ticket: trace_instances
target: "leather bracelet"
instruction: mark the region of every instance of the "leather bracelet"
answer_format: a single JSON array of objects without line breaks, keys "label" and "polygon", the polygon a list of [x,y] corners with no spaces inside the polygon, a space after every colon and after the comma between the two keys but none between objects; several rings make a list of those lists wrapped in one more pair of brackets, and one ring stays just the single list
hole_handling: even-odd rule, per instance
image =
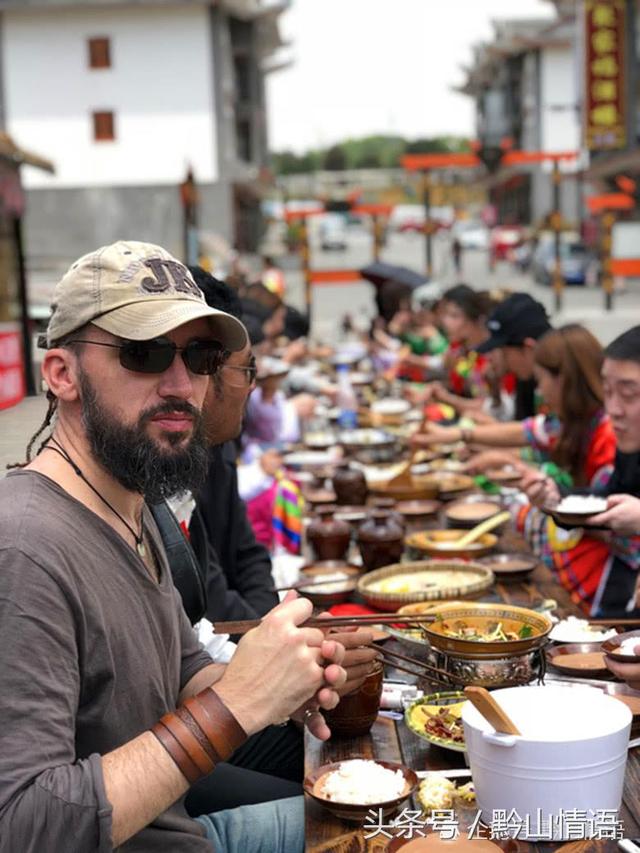
[{"label": "leather bracelet", "polygon": [[247,735],[233,715],[212,688],[207,688],[184,703],[199,724],[208,740],[212,744],[223,762],[247,740]]},{"label": "leather bracelet", "polygon": [[189,756],[180,743],[170,731],[166,728],[162,722],[157,722],[151,729],[152,734],[156,737],[168,753],[180,771],[191,784],[195,783],[201,776],[200,770],[191,760]]},{"label": "leather bracelet", "polygon": [[180,744],[189,757],[192,763],[196,765],[200,773],[200,777],[206,775],[212,771],[214,766],[214,762],[208,753],[203,747],[198,738],[194,734],[191,727],[185,723],[177,713],[171,713],[162,717],[160,721],[171,733]]},{"label": "leather bracelet", "polygon": [[164,747],[187,780],[192,784],[212,771],[216,764],[226,759],[247,740],[247,735],[233,715],[211,688],[207,688],[199,694],[186,700],[175,712],[166,714],[152,727],[151,731]]}]

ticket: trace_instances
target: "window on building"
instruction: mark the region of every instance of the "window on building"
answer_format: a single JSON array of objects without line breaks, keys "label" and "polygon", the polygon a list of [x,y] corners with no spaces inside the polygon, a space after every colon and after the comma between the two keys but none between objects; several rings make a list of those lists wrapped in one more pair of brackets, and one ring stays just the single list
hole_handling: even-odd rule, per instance
[{"label": "window on building", "polygon": [[105,37],[97,37],[88,39],[89,61],[89,67],[93,69],[111,68],[110,39]]},{"label": "window on building", "polygon": [[98,142],[105,141],[115,141],[115,124],[114,113],[110,111],[93,112],[93,129],[94,141]]}]

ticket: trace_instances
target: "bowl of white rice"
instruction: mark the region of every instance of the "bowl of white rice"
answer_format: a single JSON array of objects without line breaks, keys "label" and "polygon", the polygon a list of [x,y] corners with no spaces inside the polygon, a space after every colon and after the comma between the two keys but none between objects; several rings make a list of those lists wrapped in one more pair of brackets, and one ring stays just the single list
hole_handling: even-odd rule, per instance
[{"label": "bowl of white rice", "polygon": [[621,663],[640,663],[640,654],[635,653],[636,648],[640,649],[640,630],[635,630],[619,634],[602,643],[601,647],[605,654],[615,660]]},{"label": "bowl of white rice", "polygon": [[554,520],[564,525],[581,526],[588,526],[589,519],[593,516],[606,511],[608,503],[606,498],[594,495],[571,494],[566,496],[554,507],[546,507],[542,510],[552,516]]},{"label": "bowl of white rice", "polygon": [[371,809],[380,810],[384,816],[392,814],[414,791],[419,783],[416,773],[402,764],[362,758],[354,758],[335,763],[324,765],[308,775],[304,781],[304,792],[339,818],[350,821],[362,822]]}]

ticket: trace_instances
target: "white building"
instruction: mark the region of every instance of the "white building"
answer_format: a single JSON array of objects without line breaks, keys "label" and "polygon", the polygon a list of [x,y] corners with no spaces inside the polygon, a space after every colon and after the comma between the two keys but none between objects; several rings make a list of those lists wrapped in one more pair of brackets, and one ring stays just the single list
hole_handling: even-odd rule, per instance
[{"label": "white building", "polygon": [[[581,151],[580,81],[575,61],[576,20],[562,18],[554,21],[519,19],[494,21],[494,41],[476,46],[473,63],[466,71],[466,80],[461,90],[475,98],[478,137],[484,146],[497,149],[506,144],[518,150],[553,153]],[[553,209],[552,197],[551,164],[500,167],[490,179],[491,196],[505,219],[539,224]],[[568,175],[561,188],[561,207],[565,218],[574,222],[578,219],[581,188],[572,175],[579,170],[581,160],[560,166]]]},{"label": "white building", "polygon": [[219,234],[246,251],[254,248],[259,234],[260,179],[267,164],[266,117],[263,80],[268,59],[281,45],[276,20],[286,3],[267,5],[261,0],[185,0],[170,2],[159,0],[109,0],[0,0],[0,119],[8,132],[26,148],[45,149],[57,168],[54,176],[24,169],[24,182],[29,191],[26,238],[31,267],[57,265],[101,244],[123,237],[155,241],[182,255],[183,227],[179,185],[191,167],[200,195],[199,229]]}]

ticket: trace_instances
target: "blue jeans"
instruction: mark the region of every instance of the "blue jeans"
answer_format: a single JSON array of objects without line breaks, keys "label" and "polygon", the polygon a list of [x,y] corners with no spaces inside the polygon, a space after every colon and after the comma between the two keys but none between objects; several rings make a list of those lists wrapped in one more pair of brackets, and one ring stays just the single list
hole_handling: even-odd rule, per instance
[{"label": "blue jeans", "polygon": [[304,801],[302,796],[290,798],[225,810],[196,818],[205,828],[207,838],[212,841],[215,853],[287,853],[303,853],[305,845],[304,832]]}]

